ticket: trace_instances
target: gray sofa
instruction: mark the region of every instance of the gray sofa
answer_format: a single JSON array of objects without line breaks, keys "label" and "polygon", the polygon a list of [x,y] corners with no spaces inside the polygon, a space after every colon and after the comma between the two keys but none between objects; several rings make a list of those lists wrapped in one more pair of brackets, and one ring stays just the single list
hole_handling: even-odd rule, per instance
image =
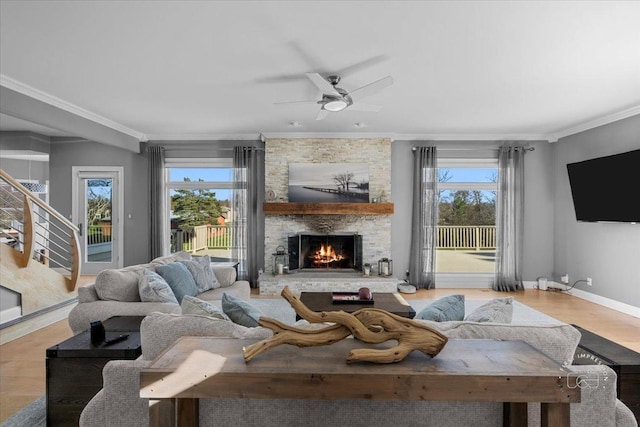
[{"label": "gray sofa", "polygon": [[[151,312],[174,313],[181,313],[180,305],[175,303],[161,302],[142,302],[140,296],[138,288],[139,278],[138,273],[145,268],[153,270],[159,265],[180,261],[193,259],[190,253],[180,252],[169,256],[156,258],[147,264],[138,264],[115,270],[106,270],[99,273],[96,278],[95,283],[78,288],[78,304],[69,312],[68,321],[71,329],[75,335],[89,329],[91,321],[103,321],[113,316],[145,316]],[[234,267],[214,267],[212,269],[217,281],[217,287],[198,294],[196,297],[208,301],[219,301],[224,293],[230,294],[246,300],[250,298],[250,285],[248,281],[236,280],[237,273]]]},{"label": "gray sofa", "polygon": [[[202,399],[200,403],[200,426],[226,425],[255,426],[298,426],[302,423],[307,426],[419,426],[502,426],[502,404],[495,403],[344,400],[336,401],[323,400],[231,399]],[[271,331],[260,327],[248,328],[227,321],[195,315],[152,313],[144,319],[141,326],[142,356],[134,361],[110,361],[105,367],[103,373],[104,387],[86,406],[80,418],[80,427],[133,426],[148,426],[148,400],[139,398],[139,371],[146,367],[165,349],[181,336],[215,336],[242,339],[253,338],[262,339],[271,336]],[[424,321],[451,338],[514,340],[524,340],[561,364],[570,363],[581,334],[569,324],[511,324],[460,322],[446,322],[440,323]],[[588,383],[598,383],[603,386],[583,389],[581,403],[571,404],[571,425],[583,427],[637,427],[632,411],[616,398],[615,384],[616,376],[614,371],[605,366],[571,366]],[[531,403],[529,407],[529,425],[540,426],[539,404]]]}]

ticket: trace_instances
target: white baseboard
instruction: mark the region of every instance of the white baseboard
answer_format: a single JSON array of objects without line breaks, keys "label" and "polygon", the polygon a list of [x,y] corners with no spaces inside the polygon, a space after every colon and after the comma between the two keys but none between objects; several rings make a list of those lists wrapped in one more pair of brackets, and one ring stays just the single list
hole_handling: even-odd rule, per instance
[{"label": "white baseboard", "polygon": [[586,300],[606,307],[629,315],[635,317],[640,318],[640,308],[628,304],[604,297],[588,292],[575,288],[570,291],[572,295]]},{"label": "white baseboard", "polygon": [[21,306],[16,306],[0,311],[0,324],[17,318],[21,316],[22,314]]}]

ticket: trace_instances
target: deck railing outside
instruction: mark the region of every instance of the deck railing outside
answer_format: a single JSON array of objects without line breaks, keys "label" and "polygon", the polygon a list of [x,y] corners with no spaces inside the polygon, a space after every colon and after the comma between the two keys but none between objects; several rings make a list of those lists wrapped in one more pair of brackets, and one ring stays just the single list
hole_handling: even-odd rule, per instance
[{"label": "deck railing outside", "polygon": [[176,229],[171,231],[171,252],[173,253],[182,250],[192,253],[207,249],[229,249],[232,247],[231,230],[231,226],[227,225],[204,225],[188,228],[190,229]]},{"label": "deck railing outside", "polygon": [[[181,229],[171,230],[171,253],[181,250],[193,253],[207,249],[230,249],[232,245],[231,236],[231,229],[229,225],[202,225],[183,230]],[[496,226],[437,226],[437,249],[470,249],[474,250],[495,249],[496,245]]]},{"label": "deck railing outside", "polygon": [[495,249],[496,245],[496,226],[437,226],[437,249],[472,249],[476,250],[489,249]]}]

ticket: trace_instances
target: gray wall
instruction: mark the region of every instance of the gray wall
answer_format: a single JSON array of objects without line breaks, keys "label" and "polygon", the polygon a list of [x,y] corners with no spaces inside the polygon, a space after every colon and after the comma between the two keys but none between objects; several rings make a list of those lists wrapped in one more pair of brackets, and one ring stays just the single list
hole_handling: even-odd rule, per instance
[{"label": "gray wall", "polygon": [[56,141],[51,143],[50,160],[50,205],[67,218],[71,218],[72,188],[72,166],[119,166],[124,168],[124,266],[149,262],[150,258],[149,240],[150,242],[147,160],[146,153],[137,154],[127,150],[90,141],[76,142],[64,142]]},{"label": "gray wall", "polygon": [[[553,269],[553,192],[554,186],[552,168],[553,146],[545,141],[527,141],[526,145],[536,149],[531,152],[527,152],[525,160],[525,236],[523,276],[524,281],[534,281],[539,276],[551,277]],[[439,149],[454,148],[462,150],[466,148],[491,150],[498,147],[499,142],[473,141],[468,142],[456,141],[436,141],[430,142],[408,141],[393,141],[392,146],[392,197],[394,204],[394,214],[392,220],[392,255],[395,276],[402,279],[409,266],[409,258],[411,231],[412,189],[412,146],[436,145]]]},{"label": "gray wall", "polygon": [[[578,279],[592,278],[594,285],[577,284],[576,288],[640,308],[640,224],[608,223],[580,223],[576,221],[566,168],[566,164],[578,161],[640,149],[640,115],[633,117],[560,139],[554,146],[553,160],[553,170],[555,187],[553,251],[554,255],[553,276],[557,282],[562,274],[568,273],[571,283]],[[606,195],[594,195],[594,199],[601,198],[602,203],[606,203]],[[638,203],[637,191],[634,197],[634,203]]]}]

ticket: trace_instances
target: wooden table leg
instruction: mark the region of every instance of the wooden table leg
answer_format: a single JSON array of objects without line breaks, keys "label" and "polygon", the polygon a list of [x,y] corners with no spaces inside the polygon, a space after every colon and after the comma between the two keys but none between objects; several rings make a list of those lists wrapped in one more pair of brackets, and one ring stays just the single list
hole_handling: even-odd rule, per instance
[{"label": "wooden table leg", "polygon": [[570,403],[541,403],[541,427],[570,427]]},{"label": "wooden table leg", "polygon": [[175,403],[173,399],[163,399],[159,400],[149,400],[149,427],[173,427],[175,415]]},{"label": "wooden table leg", "polygon": [[527,403],[515,403],[505,402],[503,406],[503,426],[507,427],[514,427],[519,426],[526,427],[528,422]]},{"label": "wooden table leg", "polygon": [[199,400],[191,398],[178,398],[177,401],[176,413],[177,427],[199,427]]}]

